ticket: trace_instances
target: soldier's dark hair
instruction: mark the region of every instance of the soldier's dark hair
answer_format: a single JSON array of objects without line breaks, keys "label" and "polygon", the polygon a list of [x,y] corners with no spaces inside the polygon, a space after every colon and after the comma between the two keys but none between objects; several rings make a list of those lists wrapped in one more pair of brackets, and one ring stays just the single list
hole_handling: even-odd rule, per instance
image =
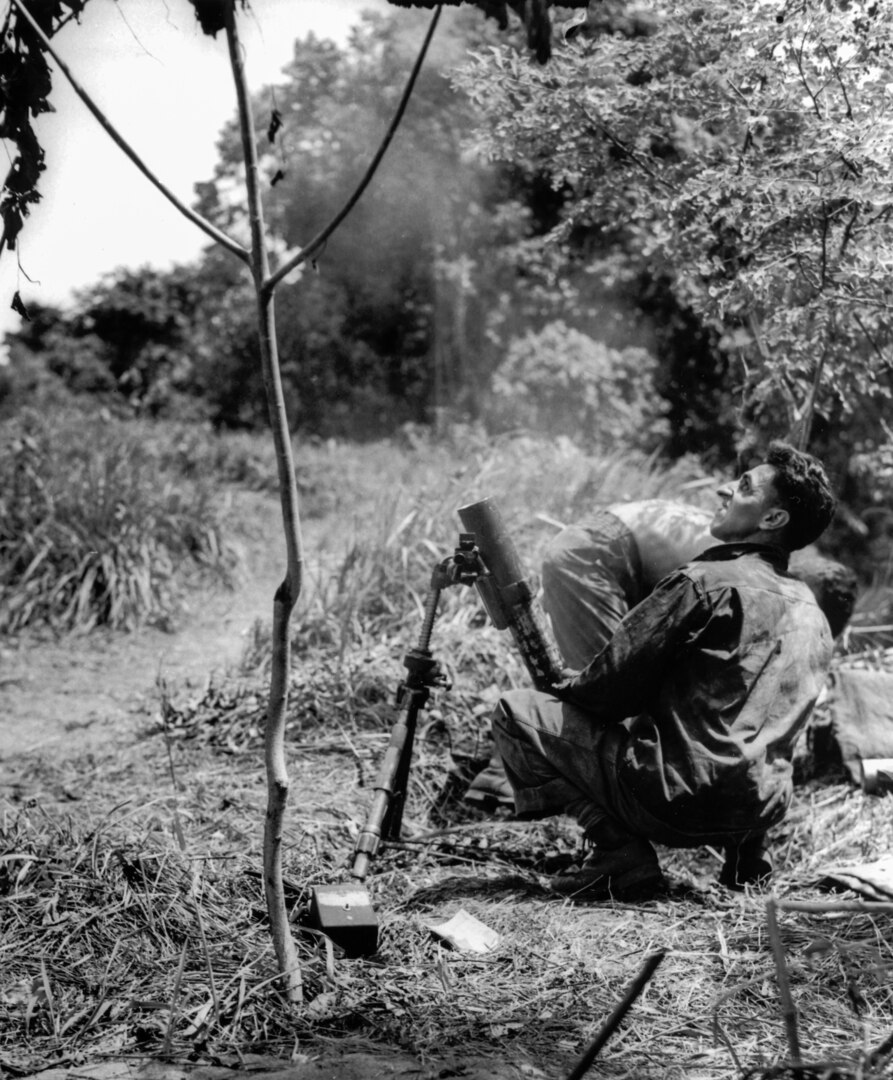
[{"label": "soldier's dark hair", "polygon": [[824,467],[818,459],[782,441],[772,441],[764,462],[774,468],[773,484],[782,505],[791,515],[785,531],[785,542],[789,550],[798,550],[814,542],[830,524],[836,510],[836,500]]}]

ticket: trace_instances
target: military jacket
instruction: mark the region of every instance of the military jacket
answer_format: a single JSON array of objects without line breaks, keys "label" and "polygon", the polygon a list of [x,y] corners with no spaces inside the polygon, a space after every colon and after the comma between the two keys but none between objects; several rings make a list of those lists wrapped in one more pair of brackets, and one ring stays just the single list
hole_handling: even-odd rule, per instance
[{"label": "military jacket", "polygon": [[792,796],[792,751],[824,684],[833,646],[828,624],[808,587],[787,573],[787,554],[773,547],[748,543],[716,545],[660,581],[652,593],[626,615],[608,644],[583,671],[568,681],[559,694],[602,721],[623,725],[616,765],[618,784],[652,816],[685,833],[710,833],[767,827],[782,818]]}]

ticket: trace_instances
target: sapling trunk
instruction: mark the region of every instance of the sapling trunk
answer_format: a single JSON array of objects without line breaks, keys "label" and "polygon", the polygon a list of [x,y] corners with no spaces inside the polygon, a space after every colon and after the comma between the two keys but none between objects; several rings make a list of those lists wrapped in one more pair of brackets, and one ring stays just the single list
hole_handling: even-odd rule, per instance
[{"label": "sapling trunk", "polygon": [[301,972],[284,897],[281,850],[285,810],[290,792],[284,745],[290,666],[290,617],[302,591],[303,553],[297,486],[276,341],[273,293],[263,287],[270,273],[259,185],[259,173],[254,125],[235,17],[234,3],[229,2],[226,11],[226,33],[237,96],[251,234],[250,263],[255,288],[262,371],[276,456],[287,563],[285,577],[276,592],[273,605],[271,672],[265,738],[265,758],[268,794],[264,834],[264,885],[274,947],[287,998],[296,1003],[303,997]]},{"label": "sapling trunk", "polygon": [[254,284],[263,378],[275,450],[286,551],[286,574],[274,597],[271,671],[265,739],[265,759],[268,793],[263,852],[265,892],[273,942],[287,998],[296,1003],[303,997],[301,972],[284,897],[281,854],[284,819],[289,792],[284,739],[290,674],[290,617],[302,591],[304,562],[297,486],[278,355],[273,294],[277,283],[320,248],[357,202],[371,180],[403,116],[439,18],[441,4],[436,9],[393,118],[377,152],[353,194],[333,220],[283,266],[271,275],[261,202],[255,132],[235,14],[235,0],[224,0],[224,22],[237,99],[241,140],[244,157],[251,240],[249,251],[183,204],[133,150],[74,77],[28,9],[24,0],[11,0],[79,96],[115,142],[159,191],[201,229],[250,267]]},{"label": "sapling trunk", "polygon": [[276,454],[287,555],[287,571],[274,600],[270,687],[265,738],[265,757],[268,793],[264,838],[264,884],[274,946],[288,999],[297,1002],[303,997],[300,967],[288,918],[282,874],[282,838],[289,788],[284,739],[288,698],[290,663],[290,616],[301,594],[304,563],[297,489],[289,431],[283,395],[276,339],[273,294],[276,283],[320,246],[354,206],[372,178],[402,118],[439,19],[442,5],[437,6],[393,119],[372,162],[344,208],[306,247],[271,276],[265,237],[254,126],[236,26],[233,2],[227,7],[226,26],[231,63],[236,86],[251,229],[250,263],[256,294],[262,369]]}]

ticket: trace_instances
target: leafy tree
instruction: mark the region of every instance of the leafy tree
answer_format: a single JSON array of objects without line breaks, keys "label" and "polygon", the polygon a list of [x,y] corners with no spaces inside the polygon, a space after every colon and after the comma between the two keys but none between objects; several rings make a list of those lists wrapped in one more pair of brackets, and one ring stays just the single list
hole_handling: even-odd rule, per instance
[{"label": "leafy tree", "polygon": [[[471,49],[487,49],[497,39],[496,28],[470,13],[459,13],[441,33],[428,69],[423,72],[400,134],[365,198],[300,281],[289,287],[315,297],[309,305],[283,304],[280,321],[286,369],[303,372],[294,416],[302,426],[324,414],[335,420],[340,406],[367,417],[373,431],[376,411],[391,430],[397,419],[425,420],[445,407],[476,415],[494,372],[514,336],[567,314],[568,288],[556,279],[552,259],[530,244],[531,238],[554,225],[560,200],[537,171],[485,162],[469,155],[466,144],[476,113],[466,95],[452,92],[447,76]],[[257,94],[253,106],[268,190],[270,220],[285,252],[311,236],[315,222],[335,209],[333,192],[356,181],[371,150],[371,133],[382,129],[407,52],[406,19],[369,13],[359,22],[344,49],[311,36],[298,42],[282,83]],[[200,209],[218,223],[238,229],[244,220],[237,193],[240,185],[235,130],[230,124],[219,142],[220,160],[211,181],[198,186]]]},{"label": "leafy tree", "polygon": [[202,301],[199,285],[188,267],[180,267],[171,272],[160,272],[148,268],[120,271],[82,294],[78,300],[72,328],[74,338],[101,342],[109,372],[122,393],[152,415],[166,411],[176,395],[190,392],[194,388],[195,348],[194,319]]},{"label": "leafy tree", "polygon": [[[220,374],[232,371],[232,364],[221,361],[222,355],[254,341],[246,284],[232,266],[209,253],[199,274],[194,266],[184,265],[165,272],[148,267],[118,270],[76,295],[72,308],[66,311],[30,305],[29,318],[18,332],[8,335],[14,375],[36,364],[55,376],[73,393],[99,396],[109,405],[152,416],[165,415],[213,417],[226,409],[225,399],[231,382]],[[240,396],[248,396],[243,364],[239,364]],[[260,423],[264,414],[257,408],[250,420]],[[251,351],[251,362],[258,363],[256,344]],[[264,389],[256,377],[261,404]]]},{"label": "leafy tree", "polygon": [[700,3],[652,4],[641,32],[622,23],[625,5],[607,2],[596,7],[546,69],[531,68],[502,44],[480,53],[458,81],[488,120],[478,137],[482,153],[549,176],[554,190],[569,193],[549,241],[557,248],[581,235],[601,237],[601,256],[590,268],[606,277],[640,274],[670,280],[680,310],[690,309],[722,345],[741,399],[745,423],[806,439],[814,412],[857,429],[859,444],[882,445],[885,432],[861,426],[867,400],[887,400],[890,390],[891,155],[893,143],[889,70],[893,39],[893,8],[875,2],[802,0],[725,5]]},{"label": "leafy tree", "polygon": [[[13,416],[29,403],[45,410],[70,402],[72,394],[82,390],[96,394],[113,383],[104,362],[92,352],[81,360],[76,346],[73,350],[76,356],[65,355],[72,345],[68,331],[67,318],[61,310],[51,306],[30,305],[29,318],[19,333],[7,336],[8,360],[0,368],[0,420]],[[56,341],[60,342],[60,364],[65,370],[54,372],[47,363],[47,352],[52,349]],[[77,370],[77,377],[69,379],[69,369]]]},{"label": "leafy tree", "polygon": [[654,377],[655,391],[666,404],[666,418],[669,430],[663,449],[669,457],[677,458],[687,454],[697,454],[704,462],[719,466],[729,463],[735,458],[736,396],[730,382],[732,365],[727,352],[720,348],[720,336],[713,327],[696,315],[692,308],[681,303],[674,291],[672,282],[664,275],[656,278],[646,271],[638,280],[633,296],[640,309],[651,320],[655,333],[654,349],[658,364]]},{"label": "leafy tree", "polygon": [[569,436],[592,447],[609,448],[623,443],[650,452],[660,447],[666,438],[666,421],[654,390],[655,356],[640,348],[612,349],[559,321],[516,340],[494,375],[489,417],[502,427],[521,426]]},{"label": "leafy tree", "polygon": [[[366,196],[318,256],[313,269],[285,290],[309,291],[314,302],[299,308],[284,301],[280,322],[286,362],[302,373],[297,422],[321,416],[321,406],[356,403],[358,384],[365,404],[378,400],[393,422],[394,397],[403,401],[405,419],[423,420],[432,396],[453,388],[440,386],[430,358],[437,352],[437,313],[454,283],[448,270],[439,270],[459,251],[468,252],[466,220],[484,217],[475,210],[487,197],[488,169],[462,159],[460,138],[469,110],[452,92],[441,68],[459,58],[463,43],[453,33],[437,44],[432,66],[422,74],[401,132]],[[301,245],[338,207],[336,194],[357,181],[394,106],[395,89],[407,64],[412,29],[404,19],[367,14],[353,31],[345,50],[311,36],[295,43],[293,59],[284,72],[284,82],[257,95],[253,104],[257,130],[265,132],[259,147],[266,181],[270,223],[285,252]],[[240,190],[236,129],[231,123],[220,137],[220,160],[212,180],[199,186],[199,207],[214,220],[238,228],[245,218],[231,192]],[[475,240],[478,248],[487,242],[484,232]]]},{"label": "leafy tree", "polygon": [[[280,285],[279,331],[283,387],[292,426],[324,435],[372,436],[392,431],[402,420],[425,421],[448,410],[479,416],[489,395],[491,377],[513,347],[558,319],[612,348],[641,347],[656,350],[666,371],[655,383],[656,391],[677,403],[683,394],[673,365],[691,368],[693,332],[654,333],[635,322],[630,299],[639,290],[635,280],[604,284],[588,271],[589,249],[572,240],[555,250],[543,250],[537,239],[560,223],[568,190],[553,190],[546,173],[527,164],[495,164],[471,159],[464,143],[476,116],[467,97],[451,91],[445,74],[473,48],[490,49],[497,36],[471,12],[459,16],[440,40],[432,67],[423,73],[403,129],[365,198],[298,281]],[[81,297],[69,326],[78,343],[63,348],[77,359],[95,333],[121,392],[142,409],[157,412],[196,407],[216,423],[235,427],[263,423],[266,411],[247,285],[226,254],[211,247],[196,267],[116,273]],[[398,73],[408,63],[407,25],[395,16],[367,15],[344,49],[311,36],[297,42],[283,83],[257,94],[252,104],[269,213],[277,234],[276,258],[281,259],[338,208],[333,194],[355,182],[372,150],[370,132],[383,130]],[[242,236],[247,228],[236,121],[220,137],[220,162],[211,181],[198,185],[198,209],[220,228]],[[696,449],[687,410],[671,406],[670,417],[680,421],[673,435],[683,450]],[[665,289],[655,288],[656,306],[670,303]],[[72,375],[76,369],[69,357],[61,368]],[[695,321],[689,316],[676,319],[682,328]],[[704,349],[715,370],[716,350]]]},{"label": "leafy tree", "polygon": [[[498,291],[506,292],[517,271],[511,259],[495,267],[492,253],[527,228],[527,216],[513,207],[491,220],[490,206],[512,196],[511,187],[484,165],[463,162],[461,131],[471,123],[466,102],[452,92],[441,69],[464,56],[466,39],[481,41],[488,32],[481,20],[464,17],[437,45],[434,68],[423,72],[406,123],[369,192],[298,280],[281,284],[278,319],[283,386],[293,427],[323,435],[372,436],[392,431],[402,420],[424,421],[442,404],[470,409],[479,398],[500,352],[487,335]],[[60,351],[68,354],[61,372],[82,384],[75,360],[96,345],[118,391],[139,408],[157,413],[190,407],[186,395],[216,424],[235,426],[264,424],[266,413],[248,285],[227,254],[209,247],[198,265],[161,272],[145,269],[116,272],[77,298],[73,313],[58,324],[73,340],[30,340],[52,368]],[[366,15],[345,49],[312,36],[296,42],[283,84],[259,93],[252,104],[269,218],[278,238],[272,250],[280,260],[339,210],[338,194],[355,183],[375,148],[372,135],[386,128],[397,85],[410,60],[411,34],[419,29],[394,15]],[[199,211],[221,228],[243,237],[248,229],[238,119],[233,119],[220,138],[220,162],[212,181],[197,185]]]}]

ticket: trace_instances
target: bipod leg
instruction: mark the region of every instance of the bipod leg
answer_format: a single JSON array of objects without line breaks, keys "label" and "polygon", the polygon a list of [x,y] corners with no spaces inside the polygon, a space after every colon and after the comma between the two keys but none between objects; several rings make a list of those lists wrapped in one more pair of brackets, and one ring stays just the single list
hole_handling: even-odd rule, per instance
[{"label": "bipod leg", "polygon": [[308,915],[309,925],[322,931],[345,950],[347,956],[370,955],[376,951],[378,942],[378,920],[368,891],[364,883],[372,860],[379,850],[382,840],[399,838],[418,712],[427,699],[428,689],[423,687],[410,692],[412,696],[407,701],[403,684],[401,702],[406,704],[392,727],[389,743],[376,782],[373,800],[365,823],[356,843],[351,871],[351,884],[322,885],[313,890]]},{"label": "bipod leg", "polygon": [[426,688],[418,694],[425,700],[413,700],[392,726],[390,740],[375,783],[373,800],[364,826],[357,840],[351,872],[352,877],[361,881],[366,878],[371,860],[377,855],[382,839],[398,839],[401,826],[418,712],[429,694]]},{"label": "bipod leg", "polygon": [[431,686],[448,687],[448,682],[428,649],[441,591],[450,581],[451,559],[435,568],[426,600],[422,626],[417,644],[403,659],[408,675],[397,691],[396,703],[401,712],[391,731],[390,741],[375,784],[375,792],[366,823],[357,840],[351,876],[360,881],[365,880],[371,860],[377,853],[383,839],[397,841],[400,837],[418,715],[429,699]]},{"label": "bipod leg", "polygon": [[371,861],[377,853],[383,839],[399,840],[408,785],[418,714],[428,701],[432,686],[450,687],[428,648],[439,596],[443,586],[453,583],[452,562],[447,560],[436,568],[426,602],[422,629],[417,647],[411,650],[403,660],[409,674],[398,689],[396,703],[400,712],[392,727],[388,746],[377,777],[372,804],[355,846],[350,884],[322,885],[313,890],[308,915],[308,925],[322,931],[344,948],[347,956],[369,955],[377,950],[378,921],[368,892],[364,885]]},{"label": "bipod leg", "polygon": [[429,695],[427,688],[409,691],[411,698],[404,723],[405,733],[400,754],[396,768],[388,807],[382,825],[382,839],[387,840],[400,840],[416,731],[419,713],[426,703]]}]

